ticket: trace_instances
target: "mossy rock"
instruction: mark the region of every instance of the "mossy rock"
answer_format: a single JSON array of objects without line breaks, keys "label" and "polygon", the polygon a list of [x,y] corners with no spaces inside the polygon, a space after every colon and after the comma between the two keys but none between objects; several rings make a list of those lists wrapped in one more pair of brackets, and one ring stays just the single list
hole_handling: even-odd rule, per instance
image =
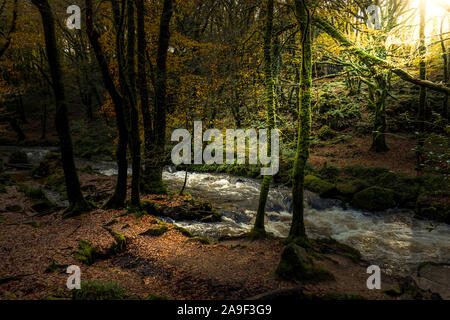
[{"label": "mossy rock", "polygon": [[440,196],[432,194],[424,194],[419,196],[416,203],[416,214],[420,217],[450,224],[450,203],[447,196]]},{"label": "mossy rock", "polygon": [[313,241],[314,247],[317,248],[317,251],[323,254],[327,254],[331,253],[336,254],[347,257],[356,262],[360,261],[362,257],[361,253],[356,249],[349,246],[341,243],[331,238],[324,238],[318,239]]},{"label": "mossy rock", "polygon": [[331,183],[312,175],[309,175],[305,177],[305,187],[306,189],[319,194],[322,197],[331,197],[335,195],[337,190],[336,189],[335,185]]},{"label": "mossy rock", "polygon": [[80,290],[74,290],[72,295],[73,300],[125,300],[132,299],[130,295],[126,294],[125,290],[119,285],[113,282],[107,282],[96,280],[90,280],[82,282]]},{"label": "mossy rock", "polygon": [[27,164],[30,162],[26,153],[22,151],[13,151],[15,152],[11,153],[8,160],[10,164]]},{"label": "mossy rock", "polygon": [[366,181],[371,184],[376,184],[378,178],[383,175],[391,172],[392,171],[388,168],[382,167],[368,167],[360,165],[356,165],[352,166],[348,166],[343,169],[343,172],[348,175],[352,176],[361,180]]},{"label": "mossy rock", "polygon": [[329,140],[334,138],[335,136],[336,138],[336,132],[332,130],[329,126],[325,125],[318,131],[317,136],[322,140]]},{"label": "mossy rock", "polygon": [[370,211],[382,211],[391,208],[395,208],[397,204],[396,201],[396,196],[394,190],[377,187],[371,187],[366,189],[355,194],[352,201],[352,205],[357,208],[364,209]]},{"label": "mossy rock", "polygon": [[63,173],[58,171],[57,173],[51,175],[47,178],[45,183],[44,186],[45,188],[52,191],[57,192],[63,196],[66,192],[65,177]]},{"label": "mossy rock", "polygon": [[338,192],[343,195],[346,196],[352,196],[368,187],[369,187],[366,182],[357,179],[353,179],[351,180],[344,181],[342,182],[338,182],[336,186]]},{"label": "mossy rock", "polygon": [[32,200],[48,200],[45,194],[42,189],[43,188],[27,185],[21,184],[23,185],[19,185],[19,190],[25,194],[26,196]]},{"label": "mossy rock", "polygon": [[178,231],[179,232],[183,235],[189,238],[192,238],[193,236],[193,235],[190,231],[185,228],[177,226],[174,226],[173,229]]},{"label": "mossy rock", "polygon": [[96,248],[90,243],[86,241],[80,239],[77,251],[73,252],[73,255],[75,259],[87,265],[92,265],[95,261],[98,256],[98,252]]},{"label": "mossy rock", "polygon": [[111,234],[113,237],[115,242],[112,245],[109,251],[110,256],[111,255],[115,255],[126,251],[127,243],[127,238],[124,234],[115,232],[111,232]]},{"label": "mossy rock", "polygon": [[315,265],[315,264],[311,256],[306,249],[299,246],[293,243],[291,243],[283,250],[280,262],[275,272],[277,279],[289,281],[297,281],[316,282],[333,280],[334,276],[328,271]]},{"label": "mossy rock", "polygon": [[212,241],[206,237],[198,236],[196,236],[191,238],[185,241],[188,242],[196,242],[201,244],[208,245],[212,244]]},{"label": "mossy rock", "polygon": [[166,233],[169,229],[167,226],[168,225],[158,225],[150,228],[145,232],[140,234],[142,236],[149,236],[156,237],[161,236]]},{"label": "mossy rock", "polygon": [[337,167],[332,165],[329,165],[326,163],[325,162],[321,169],[318,170],[319,176],[328,181],[335,181],[338,177],[340,175],[341,169]]},{"label": "mossy rock", "polygon": [[40,162],[38,166],[32,171],[31,176],[36,177],[44,178],[56,173],[62,169],[62,162],[60,153],[52,152],[48,152],[45,156]]}]

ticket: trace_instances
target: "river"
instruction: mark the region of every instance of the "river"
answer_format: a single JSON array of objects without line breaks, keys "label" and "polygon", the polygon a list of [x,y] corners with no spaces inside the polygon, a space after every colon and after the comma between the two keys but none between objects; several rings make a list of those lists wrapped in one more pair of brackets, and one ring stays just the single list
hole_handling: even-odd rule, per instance
[{"label": "river", "polygon": [[[450,225],[415,219],[412,211],[398,209],[375,213],[365,212],[348,208],[338,201],[323,199],[312,193],[307,192],[305,199],[306,206],[305,221],[308,235],[313,238],[330,237],[358,249],[366,260],[378,265],[386,271],[392,270],[398,273],[408,273],[421,263],[429,261],[444,263],[450,263]],[[222,222],[206,223],[165,220],[186,228],[195,234],[215,238],[241,235],[251,229],[257,207],[260,184],[258,180],[222,174],[196,173],[189,173],[186,191],[197,198],[211,202],[223,215]],[[275,185],[270,191],[267,205],[266,230],[279,237],[287,237],[292,217],[292,197],[289,188]],[[94,162],[80,159],[76,161],[79,167],[90,165],[102,174],[110,176],[117,173],[115,162]],[[174,190],[179,190],[184,183],[185,173],[168,168],[164,173],[164,181]],[[27,153],[32,163],[37,163],[49,149],[41,148],[20,148]],[[0,147],[0,153],[10,152],[17,148],[11,147]]]}]

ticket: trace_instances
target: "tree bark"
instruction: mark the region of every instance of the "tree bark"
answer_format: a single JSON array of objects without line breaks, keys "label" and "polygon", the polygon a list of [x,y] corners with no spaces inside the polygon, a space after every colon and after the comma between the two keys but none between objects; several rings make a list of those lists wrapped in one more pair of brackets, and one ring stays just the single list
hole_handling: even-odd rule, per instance
[{"label": "tree bark", "polygon": [[166,128],[167,96],[167,55],[170,37],[170,23],[173,13],[173,0],[164,0],[163,10],[160,22],[160,31],[159,35],[156,68],[155,99],[154,140],[154,145],[149,153],[151,157],[147,159],[145,170],[145,180],[143,183],[144,193],[161,194],[167,193],[167,189],[162,180],[162,174],[166,159],[165,148]]},{"label": "tree bark", "polygon": [[[271,132],[275,127],[275,103],[274,90],[273,67],[272,44],[274,0],[265,0],[266,12],[266,21],[264,41],[265,81],[265,96],[267,112],[268,142],[269,147],[268,152],[270,155],[271,137]],[[253,229],[254,235],[265,236],[265,212],[267,200],[271,184],[273,180],[273,176],[264,176],[263,178],[255,223]]]},{"label": "tree bark", "polygon": [[46,48],[55,97],[56,107],[56,114],[55,119],[57,132],[59,137],[60,143],[62,161],[65,178],[67,194],[70,205],[65,214],[66,217],[78,215],[82,213],[90,211],[92,207],[84,198],[81,189],[74,161],[72,141],[69,129],[70,128],[67,113],[67,108],[65,90],[63,83],[63,76],[61,67],[60,56],[57,46],[54,17],[49,4],[47,0],[32,0],[33,4],[37,7],[40,13],[44,30]]},{"label": "tree bark", "polygon": [[119,134],[119,139],[116,154],[118,169],[117,181],[114,193],[110,200],[106,203],[105,208],[110,209],[116,209],[123,208],[125,204],[127,189],[127,177],[128,165],[127,156],[128,134],[124,111],[124,103],[123,99],[115,85],[112,75],[110,74],[108,65],[99,40],[100,36],[94,27],[93,20],[92,0],[86,0],[86,25],[87,33],[101,71],[104,84],[113,102],[116,118],[116,122]]},{"label": "tree bark", "polygon": [[289,236],[290,241],[294,241],[307,238],[304,223],[304,178],[306,165],[310,154],[310,141],[312,120],[311,117],[311,97],[312,75],[312,48],[310,15],[306,5],[305,0],[295,0],[295,6],[296,14],[300,29],[300,33],[302,38],[302,61],[300,81],[299,100],[299,107],[297,148],[294,165],[293,187],[292,191],[293,195],[293,219]]},{"label": "tree bark", "polygon": [[132,159],[132,175],[131,206],[138,208],[140,207],[140,184],[141,162],[141,141],[139,131],[139,116],[136,95],[136,74],[135,69],[136,65],[135,56],[136,35],[135,16],[135,0],[127,0],[127,18],[128,22],[127,41],[127,53],[128,95],[130,118],[130,133],[129,140]]}]

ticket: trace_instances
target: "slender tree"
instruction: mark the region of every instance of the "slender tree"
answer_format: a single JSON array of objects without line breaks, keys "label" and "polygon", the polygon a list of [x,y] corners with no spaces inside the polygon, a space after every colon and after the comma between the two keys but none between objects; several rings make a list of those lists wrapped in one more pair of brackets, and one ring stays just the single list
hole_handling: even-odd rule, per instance
[{"label": "slender tree", "polygon": [[[273,23],[274,9],[274,0],[266,0],[265,2],[266,16],[264,42],[264,60],[265,66],[264,70],[265,74],[265,99],[267,111],[268,142],[270,147],[271,132],[276,127],[275,112],[274,81],[273,77],[272,46]],[[262,236],[265,235],[265,212],[267,200],[271,184],[273,180],[273,176],[270,175],[264,176],[261,187],[258,208],[255,222],[253,230],[253,234]],[[269,147],[268,152],[271,152]]]},{"label": "slender tree", "polygon": [[[113,102],[119,136],[116,154],[118,169],[117,181],[114,194],[106,204],[104,208],[111,209],[115,209],[124,207],[126,198],[127,188],[127,174],[128,166],[127,155],[128,135],[124,107],[124,101],[118,89],[114,83],[113,76],[110,74],[109,67],[99,40],[100,36],[98,32],[94,29],[93,17],[92,0],[86,0],[86,28],[89,39],[101,71],[104,84]],[[117,32],[120,33],[121,26],[117,26],[118,28]]]},{"label": "slender tree", "polygon": [[[445,42],[443,35],[444,33],[444,24],[446,20],[449,17],[445,16],[442,19],[441,23],[440,32],[440,39],[442,52],[443,64],[444,83],[449,86],[450,80],[449,69],[450,65],[450,61]],[[442,116],[448,120],[449,118],[449,95],[445,94],[443,99]]]},{"label": "slender tree", "polygon": [[135,0],[126,0],[127,10],[127,76],[127,88],[129,108],[130,129],[129,142],[132,158],[132,178],[131,205],[134,207],[140,207],[140,184],[141,162],[141,141],[139,131],[139,117],[136,94],[136,59],[135,61],[136,52],[135,48],[136,44],[135,2]]},{"label": "slender tree", "polygon": [[69,123],[67,112],[67,106],[61,66],[60,55],[57,45],[54,17],[50,6],[47,0],[32,0],[33,4],[37,7],[41,15],[45,38],[47,57],[50,69],[56,105],[56,114],[55,119],[56,129],[59,137],[62,161],[65,178],[67,195],[70,205],[66,211],[64,216],[69,217],[90,211],[92,207],[84,198],[82,194],[73,156],[73,149]]},{"label": "slender tree", "polygon": [[290,231],[289,238],[292,241],[302,240],[307,239],[304,222],[304,184],[305,170],[310,152],[310,143],[312,119],[311,118],[311,98],[312,76],[312,50],[311,27],[311,17],[305,0],[295,0],[295,9],[301,36],[302,56],[299,97],[298,130],[297,147],[294,165],[293,184],[292,195],[293,193],[293,219]]},{"label": "slender tree", "polygon": [[170,23],[173,13],[173,6],[174,0],[164,0],[163,9],[160,21],[160,27],[156,65],[155,94],[154,143],[150,150],[146,150],[145,171],[145,177],[143,183],[143,192],[158,194],[166,193],[167,189],[162,180],[162,176],[163,170],[166,160],[165,148],[166,144],[166,131],[167,97],[167,58],[170,36]]},{"label": "slender tree", "polygon": [[[427,118],[427,89],[422,86],[420,87],[419,100],[418,117],[419,131],[417,151],[417,169],[419,173],[423,168],[425,157],[424,153],[425,135],[425,125]],[[419,37],[419,71],[421,80],[426,80],[427,76],[426,55],[426,37],[425,33],[426,23],[426,0],[420,0],[419,9],[420,14]]]}]

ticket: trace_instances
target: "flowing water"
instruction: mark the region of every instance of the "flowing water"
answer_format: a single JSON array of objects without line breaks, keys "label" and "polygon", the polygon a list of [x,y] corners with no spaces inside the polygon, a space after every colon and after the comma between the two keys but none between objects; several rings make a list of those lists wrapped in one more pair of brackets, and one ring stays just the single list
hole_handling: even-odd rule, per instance
[{"label": "flowing water", "polygon": [[[370,213],[346,208],[340,201],[323,199],[311,193],[306,193],[305,202],[307,206],[305,214],[305,223],[309,237],[330,237],[358,249],[366,259],[387,269],[392,269],[398,272],[408,272],[421,263],[428,261],[450,263],[450,225],[434,223],[415,219],[413,212],[406,210],[392,210],[376,213]],[[258,180],[232,176],[225,174],[189,173],[186,190],[195,197],[211,202],[223,215],[222,222],[206,223],[166,220],[188,229],[195,234],[215,238],[241,235],[251,229],[258,203],[260,183]],[[270,192],[267,205],[266,230],[279,237],[287,237],[292,217],[292,198],[290,190],[285,187],[273,187]],[[102,174],[110,176],[117,174],[116,164],[109,162],[92,162],[84,160],[77,160],[77,165],[81,167],[89,164]],[[179,190],[184,182],[186,172],[176,171],[170,168],[164,172],[164,181],[174,190]],[[25,150],[34,163],[49,151],[42,148],[29,148]],[[0,152],[8,151],[1,147]]]}]

